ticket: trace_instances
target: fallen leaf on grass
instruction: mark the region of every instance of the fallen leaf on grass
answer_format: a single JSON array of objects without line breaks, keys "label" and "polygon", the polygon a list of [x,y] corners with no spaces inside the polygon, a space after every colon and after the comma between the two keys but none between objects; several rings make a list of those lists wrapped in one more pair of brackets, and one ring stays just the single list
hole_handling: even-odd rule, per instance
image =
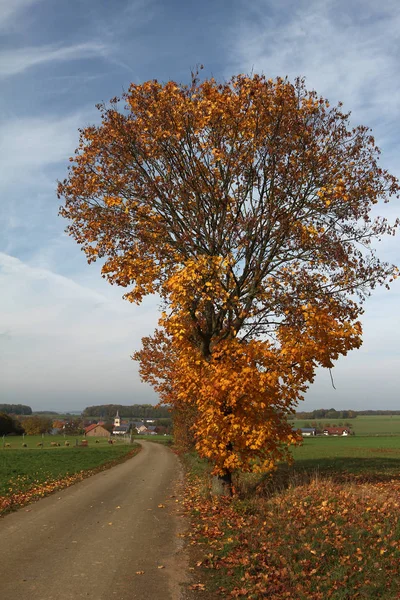
[{"label": "fallen leaf on grass", "polygon": [[205,585],[201,583],[196,583],[198,584],[194,584],[190,586],[189,585],[189,589],[193,590],[197,590],[204,591],[205,589]]}]

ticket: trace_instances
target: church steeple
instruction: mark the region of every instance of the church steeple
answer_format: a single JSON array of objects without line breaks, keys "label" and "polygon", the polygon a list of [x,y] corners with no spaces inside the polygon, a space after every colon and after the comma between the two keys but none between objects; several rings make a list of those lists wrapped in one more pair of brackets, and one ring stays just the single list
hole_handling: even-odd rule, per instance
[{"label": "church steeple", "polygon": [[120,427],[121,424],[119,415],[119,411],[118,410],[114,419],[114,427]]}]

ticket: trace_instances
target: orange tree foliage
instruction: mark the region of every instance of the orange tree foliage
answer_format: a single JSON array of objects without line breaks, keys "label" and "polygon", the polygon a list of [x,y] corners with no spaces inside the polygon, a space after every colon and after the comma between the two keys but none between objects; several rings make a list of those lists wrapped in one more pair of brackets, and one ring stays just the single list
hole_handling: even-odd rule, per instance
[{"label": "orange tree foliage", "polygon": [[304,81],[268,80],[263,76],[237,76],[222,85],[212,79],[200,82],[195,74],[189,86],[153,81],[131,86],[124,96],[125,108],[119,110],[119,99],[114,99],[109,106],[99,105],[103,122],[82,130],[80,142],[66,180],[59,184],[59,196],[65,199],[60,213],[70,221],[68,230],[83,247],[89,262],[103,258],[102,274],[111,283],[127,287],[126,299],[138,303],[148,294],[159,293],[166,308],[155,336],[144,340],[144,347],[135,357],[141,361],[141,376],[154,385],[163,400],[186,412],[200,453],[213,461],[216,473],[223,475],[235,468],[268,470],[287,455],[287,447],[298,440],[285,420],[313,379],[317,366],[332,367],[334,359],[361,345],[361,303],[376,284],[387,284],[397,273],[396,268],[380,261],[371,248],[371,241],[395,230],[385,219],[371,217],[371,210],[377,202],[399,194],[398,181],[378,165],[379,151],[367,127],[350,128],[348,115],[304,87]]}]

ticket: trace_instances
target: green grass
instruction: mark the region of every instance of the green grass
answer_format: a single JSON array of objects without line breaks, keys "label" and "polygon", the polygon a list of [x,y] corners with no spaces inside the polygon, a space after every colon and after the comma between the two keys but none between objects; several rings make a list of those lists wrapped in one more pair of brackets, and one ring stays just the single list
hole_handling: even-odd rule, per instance
[{"label": "green grass", "polygon": [[377,416],[358,416],[353,419],[342,419],[292,420],[290,421],[294,427],[304,427],[306,424],[311,425],[312,421],[323,425],[330,424],[330,426],[341,426],[347,423],[351,425],[352,431],[358,436],[387,435],[400,436],[400,415],[395,415],[391,416],[385,415],[379,415]]},{"label": "green grass", "polygon": [[292,452],[295,460],[294,469],[312,471],[322,474],[333,475],[345,474],[362,475],[384,478],[397,477],[400,473],[400,438],[394,437],[356,437],[325,437],[305,438],[301,447],[294,448]]},{"label": "green grass", "polygon": [[257,489],[262,490],[268,495],[276,489],[282,489],[295,485],[299,482],[310,481],[314,479],[331,479],[337,482],[356,481],[384,482],[393,479],[400,479],[400,438],[383,436],[379,437],[334,437],[322,436],[311,438],[303,438],[303,445],[292,449],[294,464],[290,466],[285,463],[279,464],[275,473],[266,475],[254,474],[240,474],[237,478],[237,486],[241,495],[245,496]]},{"label": "green grass", "polygon": [[[47,434],[42,437],[41,435],[29,436],[31,435],[19,436],[12,436],[0,437],[0,452],[3,450],[10,450],[4,446],[6,445],[10,445],[11,449],[21,449],[23,444],[25,443],[29,449],[37,449],[39,443],[43,443],[43,449],[48,448],[52,448],[51,443],[59,443],[61,447],[65,447],[65,442],[69,442],[70,446],[74,446],[86,439],[87,441],[89,446],[107,446],[109,438],[101,437],[96,438],[88,436],[87,438],[82,435],[68,435],[64,437],[63,435],[53,435]],[[125,444],[129,442],[129,439],[125,439],[113,438],[117,444]]]},{"label": "green grass", "polygon": [[120,459],[133,449],[131,445],[115,445],[81,448],[83,447],[55,448],[39,450],[11,449],[0,452],[0,496],[7,496],[10,492],[10,487],[13,492],[23,492],[34,486],[64,478],[80,472],[95,469],[106,463]]},{"label": "green grass", "polygon": [[[38,444],[43,443],[43,449],[48,448],[53,449],[51,443],[59,443],[61,447],[65,447],[65,442],[69,442],[70,447],[80,443],[85,439],[89,446],[108,446],[109,437],[97,437],[78,435],[68,436],[47,434],[42,437],[41,435],[31,436],[25,435],[24,437],[20,436],[12,436],[0,437],[0,451],[9,451],[9,449],[21,449],[25,443],[29,449],[39,449]],[[155,442],[163,443],[168,445],[172,444],[173,436],[169,435],[142,435],[144,436],[136,435],[132,439],[142,439]],[[112,438],[116,445],[130,444],[130,436],[114,436]],[[9,444],[10,448],[4,447]]]}]

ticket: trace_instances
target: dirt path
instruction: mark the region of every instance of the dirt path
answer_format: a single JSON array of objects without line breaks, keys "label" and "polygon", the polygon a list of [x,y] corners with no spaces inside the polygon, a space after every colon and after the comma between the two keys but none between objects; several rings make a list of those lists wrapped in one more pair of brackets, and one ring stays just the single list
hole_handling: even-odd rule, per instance
[{"label": "dirt path", "polygon": [[172,452],[160,444],[143,441],[141,453],[122,464],[96,475],[5,517],[0,520],[0,598],[23,600],[109,600],[113,598],[120,600],[146,599],[150,600],[177,600],[181,598],[180,584],[185,578],[187,563],[178,533],[184,529],[184,521],[177,512],[174,495],[181,478],[179,462]]}]

